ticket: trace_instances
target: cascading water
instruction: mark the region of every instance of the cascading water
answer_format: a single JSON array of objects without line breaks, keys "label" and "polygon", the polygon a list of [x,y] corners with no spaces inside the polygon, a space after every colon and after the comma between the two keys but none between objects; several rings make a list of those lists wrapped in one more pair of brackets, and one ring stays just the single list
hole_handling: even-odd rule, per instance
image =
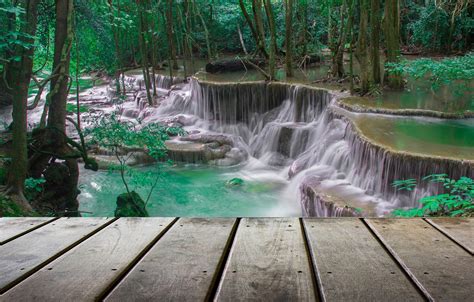
[{"label": "cascading water", "polygon": [[[396,207],[415,206],[418,198],[439,190],[435,185],[426,186],[409,193],[395,191],[391,184],[396,179],[419,178],[434,173],[447,173],[453,177],[467,176],[474,177],[473,161],[452,160],[399,153],[378,145],[364,136],[352,120],[351,114],[337,105],[337,96],[326,90],[306,86],[272,82],[222,83],[205,82],[192,78],[190,82],[168,90],[159,91],[159,106],[148,106],[142,90],[144,86],[139,77],[127,76],[125,80],[129,99],[118,107],[123,118],[134,119],[139,118],[143,124],[154,122],[183,126],[189,135],[169,142],[170,155],[174,160],[192,163],[206,162],[210,164],[225,166],[238,166],[237,176],[247,180],[272,184],[284,189],[281,198],[287,205],[287,214],[310,216],[347,216],[360,214],[356,208],[362,208],[364,215],[382,215],[389,209]],[[118,109],[112,100],[113,85],[95,88],[83,94],[82,104],[94,109],[90,115],[100,112],[107,114]],[[29,123],[37,123],[41,115],[41,110],[30,112]],[[88,125],[88,115],[82,115],[83,125]],[[166,75],[158,78],[166,87]],[[10,113],[5,110],[0,116],[9,117]]]},{"label": "cascading water", "polygon": [[453,172],[457,175],[473,175],[472,165],[446,160],[433,160],[421,157],[413,159],[386,150],[361,137],[352,123],[335,104],[336,96],[325,90],[304,86],[262,82],[225,84],[202,82],[192,79],[190,84],[175,92],[158,107],[147,113],[147,120],[162,120],[178,116],[188,132],[220,133],[228,135],[233,141],[233,150],[237,149],[246,154],[247,161],[242,164],[241,173],[242,177],[270,179],[283,183],[286,187],[284,198],[293,203],[301,203],[303,216],[345,216],[358,214],[354,207],[367,207],[366,213],[379,215],[394,207],[414,206],[417,199],[437,189],[431,186],[416,190],[410,194],[397,192],[390,184],[396,179],[415,178],[438,172]]}]

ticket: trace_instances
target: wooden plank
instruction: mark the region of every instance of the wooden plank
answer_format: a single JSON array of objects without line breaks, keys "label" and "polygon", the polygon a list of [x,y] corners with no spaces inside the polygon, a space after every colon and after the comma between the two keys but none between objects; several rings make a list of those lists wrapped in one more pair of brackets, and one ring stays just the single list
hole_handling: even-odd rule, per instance
[{"label": "wooden plank", "polygon": [[439,217],[435,218],[425,219],[435,227],[460,245],[465,249],[472,255],[474,255],[474,218],[464,218],[458,217],[454,218],[448,217]]},{"label": "wooden plank", "polygon": [[26,280],[4,294],[3,298],[10,301],[77,301],[90,301],[98,299],[103,292],[118,278],[128,270],[130,265],[138,258],[149,245],[154,243],[160,235],[174,219],[170,218],[120,218],[84,242],[49,264]]},{"label": "wooden plank", "polygon": [[403,266],[409,270],[434,300],[445,301],[471,301],[474,291],[474,262],[472,256],[467,253],[453,242],[421,219],[366,219],[367,222],[397,256],[403,262]]},{"label": "wooden plank", "polygon": [[14,238],[18,237],[33,229],[40,227],[45,224],[55,219],[50,217],[26,217],[24,218],[0,218],[0,245],[2,245]]},{"label": "wooden plank", "polygon": [[423,301],[424,299],[399,267],[362,222],[358,219],[350,218],[338,218],[336,219],[304,219],[304,225],[308,239],[311,253],[313,257],[313,262],[317,268],[320,287],[325,298],[329,301]]},{"label": "wooden plank", "polygon": [[0,293],[4,291],[12,285],[23,279],[32,273],[40,267],[46,262],[52,260],[78,241],[82,239],[111,220],[110,219],[98,218],[61,218],[1,246],[0,247]]},{"label": "wooden plank", "polygon": [[111,293],[105,301],[206,301],[213,281],[213,278],[221,263],[222,257],[228,243],[236,219],[202,219],[186,218],[178,221],[158,242]]},{"label": "wooden plank", "polygon": [[297,218],[244,218],[240,223],[224,274],[216,294],[216,299],[223,301],[314,301],[317,297],[315,290],[309,258],[306,249],[301,226]]}]

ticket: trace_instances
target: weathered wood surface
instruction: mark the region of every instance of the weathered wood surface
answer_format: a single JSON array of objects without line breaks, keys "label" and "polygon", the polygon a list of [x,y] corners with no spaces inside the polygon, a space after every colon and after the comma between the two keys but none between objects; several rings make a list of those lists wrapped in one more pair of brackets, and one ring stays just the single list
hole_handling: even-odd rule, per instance
[{"label": "weathered wood surface", "polygon": [[[7,238],[6,243],[0,246],[0,301],[91,301],[95,300],[120,301],[266,301],[270,300],[293,301],[411,301],[425,298],[440,301],[471,301],[474,294],[474,258],[466,247],[472,247],[472,218],[420,219],[363,219],[355,218],[333,219],[265,218],[178,219],[167,218],[63,218],[52,221],[38,219],[33,225],[28,225],[32,220],[20,218],[16,220],[0,218],[0,238]],[[6,225],[16,225],[13,233]]]},{"label": "weathered wood surface", "polygon": [[456,219],[440,217],[441,218],[433,218],[427,219],[427,221],[451,238],[460,245],[464,247],[471,255],[474,255],[474,219],[462,218],[456,218]]},{"label": "weathered wood surface", "polygon": [[435,301],[471,301],[474,293],[474,260],[472,256],[422,219],[368,219],[367,221],[393,250]]},{"label": "weathered wood surface", "polygon": [[308,235],[310,249],[319,273],[318,276],[323,294],[328,301],[423,301],[423,298],[405,275],[363,223],[359,219],[345,218],[339,219],[308,219],[304,221],[305,228]]},{"label": "weathered wood surface", "polygon": [[299,220],[295,218],[270,219],[266,218],[246,218],[241,221],[224,275],[221,281],[217,295],[217,301],[255,301],[264,299],[268,301],[314,301],[316,297],[315,288],[313,283],[311,269]]},{"label": "weathered wood surface", "polygon": [[236,219],[195,219],[185,218],[179,220],[175,225],[150,251],[106,299],[106,301],[144,301],[159,297],[163,301],[204,301],[208,295],[214,277],[218,269]]},{"label": "weathered wood surface", "polygon": [[40,218],[33,217],[31,218],[24,218],[20,219],[14,218],[4,218],[0,219],[0,245],[4,244],[8,241],[22,235],[31,230],[49,222],[55,218],[40,217]]},{"label": "weathered wood surface", "polygon": [[102,293],[119,277],[140,254],[174,219],[166,218],[131,219],[123,218],[111,224],[89,239],[57,259],[9,291],[2,297],[10,301],[77,301],[80,296],[80,301],[92,301],[99,298]]},{"label": "weathered wood surface", "polygon": [[61,218],[5,244],[0,247],[0,293],[14,283],[29,275],[45,263],[61,254],[65,250],[79,241],[109,221],[109,219],[101,218]]}]

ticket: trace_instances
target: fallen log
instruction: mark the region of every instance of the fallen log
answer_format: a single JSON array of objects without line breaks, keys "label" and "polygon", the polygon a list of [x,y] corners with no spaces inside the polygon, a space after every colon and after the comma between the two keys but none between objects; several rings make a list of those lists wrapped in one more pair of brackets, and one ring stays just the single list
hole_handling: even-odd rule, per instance
[{"label": "fallen log", "polygon": [[241,59],[237,58],[235,59],[228,59],[211,62],[206,65],[206,72],[213,73],[227,72],[231,72],[242,71],[250,69],[254,69],[254,65],[260,67],[265,65],[264,60],[256,59]]}]

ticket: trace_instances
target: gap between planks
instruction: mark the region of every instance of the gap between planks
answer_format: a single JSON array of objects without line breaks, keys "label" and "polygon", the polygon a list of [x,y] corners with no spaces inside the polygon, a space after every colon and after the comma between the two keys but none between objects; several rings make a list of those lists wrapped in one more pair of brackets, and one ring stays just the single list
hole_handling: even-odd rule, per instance
[{"label": "gap between planks", "polygon": [[103,301],[114,289],[130,272],[142,258],[146,256],[146,255],[161,238],[171,229],[180,218],[176,218],[170,223],[146,246],[127,266],[117,277],[114,281],[109,284],[99,296],[98,300]]},{"label": "gap between planks", "polygon": [[59,219],[61,217],[54,217],[50,219],[45,221],[44,222],[23,231],[4,240],[0,242],[0,246],[1,246],[20,237],[29,233],[46,225],[54,221]]}]

